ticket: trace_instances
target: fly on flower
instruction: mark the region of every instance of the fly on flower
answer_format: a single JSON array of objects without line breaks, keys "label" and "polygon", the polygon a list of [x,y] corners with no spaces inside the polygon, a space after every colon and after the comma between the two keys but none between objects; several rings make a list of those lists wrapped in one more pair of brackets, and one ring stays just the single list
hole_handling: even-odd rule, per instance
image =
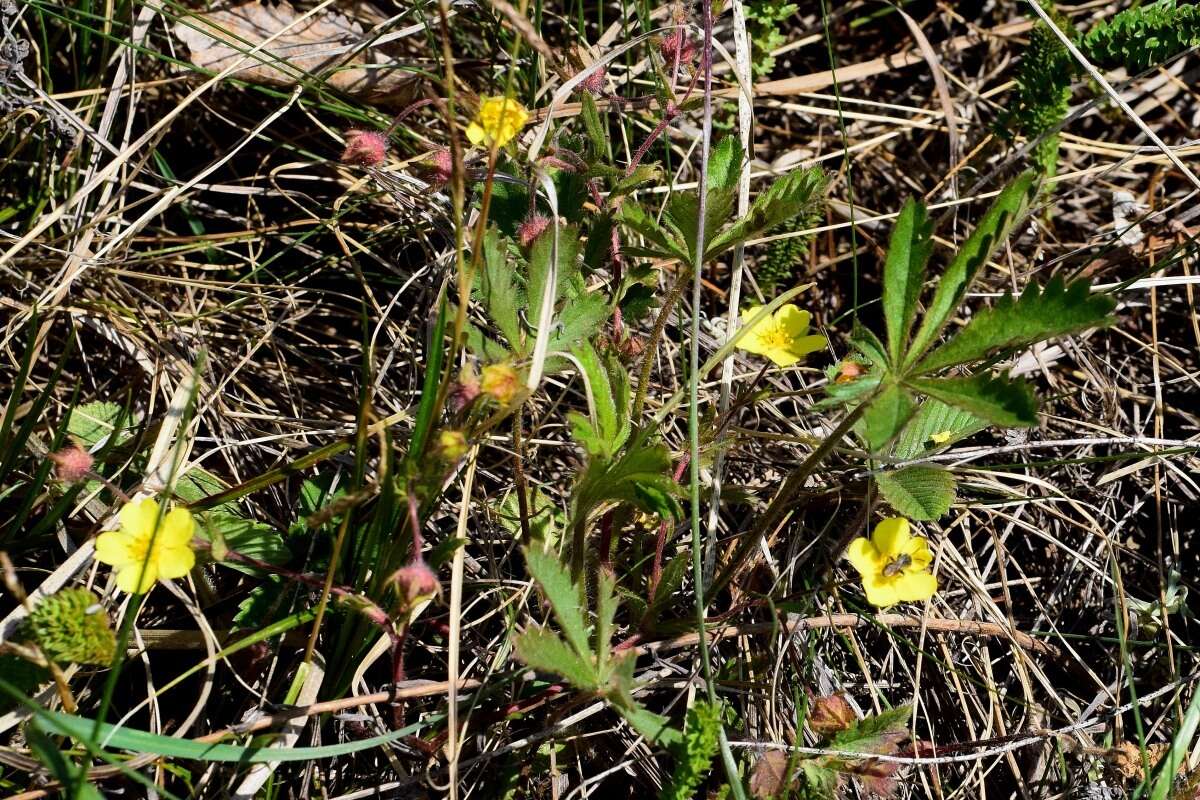
[{"label": "fly on flower", "polygon": [[933,559],[926,538],[911,535],[909,520],[902,518],[890,518],[882,521],[876,526],[870,539],[858,538],[851,543],[845,555],[861,576],[868,602],[879,607],[887,607],[900,602],[916,602],[929,600],[938,590],[938,580],[928,571]]},{"label": "fly on flower", "polygon": [[529,113],[520,103],[513,99],[505,97],[485,97],[481,99],[478,113],[466,130],[466,134],[472,145],[481,145],[502,147],[515,137],[529,120]]},{"label": "fly on flower", "polygon": [[127,503],[119,513],[120,529],[102,533],[96,539],[95,554],[96,560],[114,567],[118,588],[124,592],[140,594],[149,590],[158,579],[173,579],[185,576],[195,564],[195,556],[190,544],[195,530],[195,520],[187,509],[180,507],[172,508],[159,522],[160,512],[158,503],[151,498]]},{"label": "fly on flower", "polygon": [[[748,352],[767,357],[779,367],[791,366],[808,354],[822,349],[826,342],[825,337],[820,335],[809,335],[810,314],[793,304],[786,304],[751,326],[738,343],[738,347]],[[749,325],[763,307],[756,306],[743,311],[741,319],[743,325]]]}]

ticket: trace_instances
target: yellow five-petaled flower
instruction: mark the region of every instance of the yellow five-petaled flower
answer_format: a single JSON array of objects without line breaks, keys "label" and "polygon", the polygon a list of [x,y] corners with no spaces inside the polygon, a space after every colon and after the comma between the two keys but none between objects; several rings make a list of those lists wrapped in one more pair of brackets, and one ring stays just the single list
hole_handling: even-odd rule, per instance
[{"label": "yellow five-petaled flower", "polygon": [[928,571],[933,559],[926,538],[911,535],[909,521],[903,518],[890,518],[882,521],[876,526],[870,539],[856,538],[847,549],[847,558],[861,575],[868,602],[879,607],[887,607],[900,602],[914,602],[929,600],[938,590],[938,580]]},{"label": "yellow five-petaled flower", "polygon": [[[778,366],[785,367],[795,363],[808,354],[825,347],[825,336],[808,334],[810,315],[793,304],[786,304],[750,327],[738,343],[738,347],[749,352],[767,357]],[[741,319],[743,325],[749,325],[763,307],[756,306],[743,311]]]},{"label": "yellow five-petaled flower", "polygon": [[95,556],[98,561],[112,566],[116,574],[117,586],[122,591],[139,594],[148,591],[159,578],[170,579],[182,577],[190,571],[196,561],[190,545],[196,525],[191,514],[186,508],[178,507],[171,510],[159,521],[160,513],[158,503],[151,498],[127,503],[119,513],[120,529],[99,534],[95,546]]},{"label": "yellow five-petaled flower", "polygon": [[504,97],[485,97],[481,99],[478,114],[465,131],[472,145],[503,146],[516,136],[529,119],[529,113],[520,103],[513,99]]}]

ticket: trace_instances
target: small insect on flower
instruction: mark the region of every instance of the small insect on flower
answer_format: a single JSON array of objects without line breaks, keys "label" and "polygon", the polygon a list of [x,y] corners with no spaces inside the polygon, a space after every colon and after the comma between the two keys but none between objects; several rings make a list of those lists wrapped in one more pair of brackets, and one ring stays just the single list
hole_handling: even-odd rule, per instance
[{"label": "small insect on flower", "polygon": [[152,499],[128,502],[119,513],[120,526],[118,530],[104,532],[97,537],[95,545],[96,560],[114,567],[118,588],[124,592],[140,594],[149,590],[158,579],[172,579],[182,577],[191,570],[195,562],[195,555],[191,548],[191,542],[195,529],[195,520],[187,509],[180,507],[172,508],[159,522],[160,512],[158,503]]},{"label": "small insect on flower", "polygon": [[529,120],[529,113],[520,103],[513,99],[504,97],[485,97],[481,99],[478,113],[466,130],[466,134],[473,146],[482,145],[502,147],[515,137]]},{"label": "small insect on flower", "polygon": [[361,166],[375,166],[383,162],[386,158],[388,147],[386,135],[376,131],[356,130],[346,131],[346,146],[342,156],[343,163]]},{"label": "small insect on flower", "polygon": [[786,304],[771,314],[751,325],[752,321],[761,311],[761,307],[752,307],[742,312],[741,324],[751,326],[738,343],[739,348],[748,352],[767,357],[779,367],[791,366],[808,354],[823,348],[826,342],[824,335],[808,335],[810,314],[791,304]]},{"label": "small insect on flower", "polygon": [[918,602],[930,599],[938,589],[938,579],[928,571],[933,559],[927,539],[911,535],[909,520],[902,518],[890,518],[882,521],[876,526],[870,539],[858,537],[849,546],[845,555],[861,576],[868,602],[879,607],[887,607],[900,602]]}]

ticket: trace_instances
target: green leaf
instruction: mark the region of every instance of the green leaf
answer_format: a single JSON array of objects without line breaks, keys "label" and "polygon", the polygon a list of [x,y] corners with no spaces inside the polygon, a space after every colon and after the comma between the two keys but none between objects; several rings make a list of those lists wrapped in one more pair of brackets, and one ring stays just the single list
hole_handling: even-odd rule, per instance
[{"label": "green leaf", "polygon": [[585,91],[581,95],[581,118],[594,153],[598,156],[607,152],[607,140],[606,127],[603,122],[594,99],[591,94]]},{"label": "green leaf", "polygon": [[921,378],[910,380],[909,385],[918,391],[1001,427],[1030,427],[1036,424],[1037,401],[1028,384],[1022,379],[1012,380],[982,373],[971,377],[948,378]]},{"label": "green leaf", "polygon": [[[530,253],[527,297],[528,301],[527,317],[531,328],[536,331],[541,325],[542,299],[546,284],[550,277],[554,236],[548,232],[534,241]],[[560,229],[558,237],[557,280],[554,292],[555,301],[562,297],[565,286],[578,275],[578,260],[581,244],[577,226],[565,225]]]},{"label": "green leaf", "polygon": [[[290,559],[291,554],[280,533],[271,526],[222,511],[197,513],[197,535],[211,542],[218,533],[229,549],[270,564],[284,564]],[[262,571],[254,567],[235,561],[224,561],[224,565],[250,575],[261,575]]]},{"label": "green leaf", "polygon": [[712,761],[719,747],[719,736],[721,728],[721,709],[719,705],[698,700],[687,712],[682,740],[675,753],[676,763],[670,784],[660,796],[661,800],[691,800],[710,769]]},{"label": "green leaf", "polygon": [[278,576],[272,575],[253,587],[248,595],[239,604],[233,619],[233,628],[253,630],[260,628],[268,622],[275,613],[281,603],[284,586],[282,579]]},{"label": "green leaf", "polygon": [[514,279],[515,273],[509,262],[505,241],[501,238],[499,230],[493,225],[488,228],[483,241],[484,267],[480,275],[479,294],[490,318],[503,335],[511,347],[519,348],[523,345],[521,328],[519,320],[518,290]]},{"label": "green leaf", "polygon": [[611,313],[610,307],[600,292],[584,292],[568,300],[556,319],[556,332],[550,337],[549,351],[565,351],[594,336],[600,329]]},{"label": "green leaf", "polygon": [[[536,486],[531,486],[528,501],[530,518],[527,520],[533,542],[552,550],[556,548],[562,532],[566,527],[566,518],[554,500]],[[506,494],[497,511],[497,517],[500,525],[514,537],[521,536],[520,506],[517,494],[515,490]]]},{"label": "green leaf", "polygon": [[588,663],[584,658],[553,632],[540,628],[534,628],[519,633],[514,639],[514,647],[517,657],[528,666],[536,670],[551,673],[562,677],[574,687],[582,691],[595,691],[599,685],[595,667]]},{"label": "green leaf", "polygon": [[860,421],[863,437],[871,453],[879,453],[897,436],[911,417],[915,409],[915,405],[905,388],[892,383],[884,389],[869,404]]},{"label": "green leaf", "polygon": [[902,363],[925,276],[926,266],[932,251],[932,223],[928,218],[924,204],[909,198],[901,210],[892,234],[884,268],[882,304],[885,316],[890,362],[898,365]]},{"label": "green leaf", "polygon": [[773,183],[754,200],[747,214],[711,241],[707,248],[706,259],[711,259],[739,243],[768,231],[778,225],[804,212],[807,206],[816,201],[826,184],[824,173],[817,167],[794,170]]},{"label": "green leaf", "polygon": [[931,466],[917,465],[893,471],[881,472],[875,476],[878,487],[885,500],[901,515],[917,521],[932,521],[940,518],[948,511],[955,497],[956,483],[952,474],[947,470]]},{"label": "green leaf", "polygon": [[950,319],[979,270],[992,254],[1008,237],[1015,226],[1024,215],[1036,195],[1038,183],[1035,172],[1027,171],[1003,190],[937,282],[937,289],[906,356],[905,365],[915,363],[933,343]]},{"label": "green leaf", "polygon": [[611,196],[620,197],[631,193],[647,183],[658,181],[661,177],[661,169],[656,165],[641,164],[628,175],[623,175],[614,185],[610,193]]},{"label": "green leaf", "polygon": [[124,409],[120,404],[106,401],[97,401],[78,406],[71,411],[67,423],[67,432],[81,441],[85,449],[90,449],[115,432],[124,415]]},{"label": "green leaf", "polygon": [[68,761],[54,743],[38,726],[34,725],[25,729],[25,734],[30,750],[47,769],[52,777],[59,782],[66,791],[66,795],[79,800],[103,800],[103,796],[87,779],[84,770],[72,761]]},{"label": "green leaf", "polygon": [[611,642],[615,616],[619,606],[616,591],[616,577],[610,569],[600,569],[596,581],[596,622],[595,649],[597,656],[597,672],[600,676],[600,683],[606,682],[611,652]]},{"label": "green leaf", "polygon": [[587,608],[583,589],[572,582],[569,572],[560,562],[556,556],[536,549],[524,549],[528,572],[539,584],[568,642],[581,658],[589,658],[591,654],[587,628],[582,609]]},{"label": "green leaf", "polygon": [[394,742],[415,734],[434,723],[433,718],[378,736],[329,746],[280,748],[268,747],[250,747],[222,744],[207,744],[189,740],[155,734],[123,726],[117,727],[107,723],[99,723],[99,737],[93,740],[93,733],[96,723],[93,719],[39,709],[35,723],[48,733],[69,736],[80,741],[103,741],[110,748],[206,762],[264,763],[281,762],[303,762],[329,758],[360,752]]},{"label": "green leaf", "polygon": [[961,330],[923,359],[914,369],[914,373],[927,374],[952,366],[978,361],[996,351],[1023,347],[1043,340],[1113,323],[1114,319],[1110,315],[1116,305],[1112,298],[1102,294],[1091,294],[1088,281],[1078,281],[1066,286],[1061,277],[1055,276],[1042,291],[1034,284],[1030,284],[1016,301],[1010,293],[1000,299],[993,308],[980,312]]},{"label": "green leaf", "polygon": [[688,259],[689,247],[657,222],[640,204],[628,199],[620,207],[618,218],[621,223],[643,238],[649,247],[646,253],[666,258],[677,258],[683,261]]},{"label": "green leaf", "polygon": [[587,516],[594,507],[606,502],[627,502],[646,512],[659,514],[665,505],[668,514],[681,515],[681,510],[675,498],[681,493],[680,486],[668,475],[671,463],[667,450],[661,446],[645,444],[644,436],[635,441],[616,461],[597,459],[590,462],[576,490],[575,514]]},{"label": "green leaf", "polygon": [[721,190],[736,193],[744,155],[739,141],[736,136],[727,135],[711,149],[707,167],[707,185],[710,193],[714,190]]},{"label": "green leaf", "polygon": [[851,331],[851,345],[861,353],[872,366],[880,370],[888,369],[890,364],[885,347],[874,332],[856,321]]},{"label": "green leaf", "polygon": [[[933,399],[927,399],[919,408],[909,424],[904,428],[894,448],[893,455],[896,459],[910,459],[947,446],[958,440],[982,430],[987,425],[984,421],[963,410]],[[940,441],[934,440],[935,435]]]},{"label": "green leaf", "polygon": [[834,736],[829,743],[829,748],[843,751],[871,753],[886,752],[893,748],[895,742],[889,738],[906,734],[911,711],[910,706],[901,706],[896,708],[886,709],[877,714],[868,716]]}]

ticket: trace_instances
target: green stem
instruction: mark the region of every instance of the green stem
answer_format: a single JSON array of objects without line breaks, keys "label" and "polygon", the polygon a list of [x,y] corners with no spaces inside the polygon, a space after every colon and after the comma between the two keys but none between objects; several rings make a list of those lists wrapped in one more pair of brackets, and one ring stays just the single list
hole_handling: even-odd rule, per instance
[{"label": "green stem", "polygon": [[682,266],[654,323],[639,369],[639,378],[633,406],[632,419],[638,421],[644,409],[645,400],[658,343],[663,334],[672,311],[680,301],[687,283],[687,278],[692,271]]},{"label": "green stem", "polygon": [[785,481],[750,533],[745,536],[734,555],[709,587],[709,591],[714,594],[724,589],[732,579],[741,563],[758,544],[761,539],[784,519],[794,495],[801,489],[808,478],[849,432],[864,412],[869,403],[869,398],[848,414],[843,420]]}]

